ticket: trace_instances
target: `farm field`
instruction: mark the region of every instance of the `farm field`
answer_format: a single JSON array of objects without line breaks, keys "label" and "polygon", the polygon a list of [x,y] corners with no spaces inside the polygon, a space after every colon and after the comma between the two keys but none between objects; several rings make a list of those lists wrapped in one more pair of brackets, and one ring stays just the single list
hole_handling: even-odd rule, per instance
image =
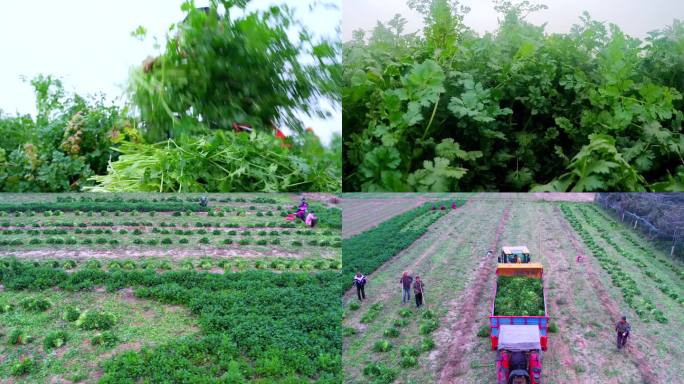
[{"label": "farm field", "polygon": [[343,238],[347,238],[367,230],[390,218],[429,201],[456,199],[460,199],[470,194],[449,194],[445,193],[417,194],[399,194],[347,193],[343,195],[342,205],[343,209]]},{"label": "farm field", "polygon": [[[489,316],[494,292],[496,259],[485,260],[487,249],[499,252],[502,245],[528,245],[533,261],[542,262],[549,315],[557,331],[549,334],[548,349],[543,358],[543,383],[664,383],[680,381],[679,362],[684,356],[684,350],[679,342],[684,336],[681,325],[684,320],[684,267],[666,257],[629,228],[616,222],[590,203],[542,201],[537,198],[522,199],[491,195],[474,195],[464,206],[441,217],[419,239],[368,275],[367,298],[357,309],[356,291],[350,289],[345,296],[344,343],[343,355],[346,383],[455,383],[496,382],[495,353],[491,351],[488,333]],[[417,311],[414,303],[402,305],[399,278],[404,270],[420,276],[425,283],[425,306]],[[614,324],[624,313],[632,325],[632,334],[626,350],[618,352],[615,347]],[[581,262],[576,261],[578,255],[585,256]],[[581,196],[569,200],[585,200]],[[636,289],[629,288],[632,280]]]},{"label": "farm field", "polygon": [[284,217],[298,201],[298,196],[282,194],[209,195],[209,208],[200,207],[196,196],[92,195],[41,195],[39,199],[14,200],[3,195],[0,208],[0,383],[121,383],[140,382],[265,383],[339,383],[341,376],[341,308],[339,304],[339,272],[341,268],[341,212],[310,199],[309,208],[317,213],[320,222],[312,229],[300,221],[286,221]]}]

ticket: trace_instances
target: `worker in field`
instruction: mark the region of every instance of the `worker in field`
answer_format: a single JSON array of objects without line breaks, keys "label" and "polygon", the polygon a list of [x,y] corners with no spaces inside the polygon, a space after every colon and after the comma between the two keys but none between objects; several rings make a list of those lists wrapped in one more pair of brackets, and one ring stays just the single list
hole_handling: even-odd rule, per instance
[{"label": "worker in field", "polygon": [[359,301],[363,301],[366,297],[364,288],[366,283],[366,277],[359,271],[358,271],[355,276],[353,282],[353,284],[356,288]]},{"label": "worker in field", "polygon": [[423,305],[423,298],[424,284],[419,275],[415,276],[415,281],[413,285],[415,299],[416,303],[416,307],[419,308]]},{"label": "worker in field", "polygon": [[458,208],[457,207],[457,206],[456,202],[452,202],[451,208],[454,209]]},{"label": "worker in field", "polygon": [[625,346],[628,337],[629,337],[631,329],[631,325],[626,321],[626,316],[622,316],[621,320],[616,324],[615,329],[617,333],[617,346],[618,350]]},{"label": "worker in field", "polygon": [[413,281],[413,277],[410,276],[408,272],[405,271],[400,279],[400,283],[402,286],[403,291],[402,298],[402,304],[410,302],[410,296],[411,286]]},{"label": "worker in field", "polygon": [[308,226],[313,228],[315,226],[317,222],[317,218],[314,213],[313,211],[312,211],[308,213],[305,220],[305,224]]}]

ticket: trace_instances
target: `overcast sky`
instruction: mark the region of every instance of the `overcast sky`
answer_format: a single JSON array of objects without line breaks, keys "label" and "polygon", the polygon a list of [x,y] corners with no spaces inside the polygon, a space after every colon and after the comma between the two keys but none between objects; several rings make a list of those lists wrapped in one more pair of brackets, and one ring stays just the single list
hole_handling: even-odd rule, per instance
[{"label": "overcast sky", "polygon": [[[30,79],[38,74],[51,74],[61,78],[67,90],[82,94],[104,93],[109,100],[117,100],[121,104],[125,86],[131,67],[139,65],[149,55],[155,54],[152,37],[157,36],[163,41],[169,26],[183,19],[184,15],[180,8],[183,0],[25,0],[0,0],[0,109],[7,113],[35,114],[35,100],[31,86],[20,79],[22,75]],[[308,6],[313,0],[286,0],[289,6],[296,9],[298,17],[318,36],[334,37],[340,22],[340,11],[318,7],[315,13],[309,12]],[[311,126],[324,142],[328,142],[333,132],[341,132],[341,112],[339,106],[332,119],[322,121],[315,118],[302,118],[307,126]],[[282,4],[284,0],[251,0],[250,9],[263,9],[272,4]],[[148,37],[143,43],[130,36],[130,32],[141,25],[148,29]],[[196,7],[208,4],[207,0],[196,0]],[[327,0],[339,5],[341,0]]]},{"label": "overcast sky", "polygon": [[[662,28],[672,23],[673,18],[684,19],[684,0],[545,0],[536,2],[532,0],[532,3],[546,4],[549,8],[530,15],[527,20],[538,25],[548,22],[546,32],[568,32],[573,24],[579,22],[579,17],[585,10],[589,12],[593,19],[615,23],[629,35],[643,39],[649,31]],[[422,15],[408,8],[405,0],[343,0],[343,41],[351,40],[352,31],[359,29],[369,30],[373,28],[378,20],[385,22],[390,20],[397,12],[407,19],[406,32],[414,32],[422,29]],[[497,14],[494,10],[493,2],[489,0],[462,0],[461,3],[471,8],[471,12],[464,19],[465,24],[481,34],[487,31],[494,31],[497,27]]]}]

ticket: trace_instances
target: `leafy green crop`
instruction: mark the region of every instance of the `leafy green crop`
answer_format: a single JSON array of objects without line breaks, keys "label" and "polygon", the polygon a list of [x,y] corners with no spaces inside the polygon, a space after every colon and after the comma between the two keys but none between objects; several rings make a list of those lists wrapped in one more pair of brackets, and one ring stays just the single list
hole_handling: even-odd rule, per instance
[{"label": "leafy green crop", "polygon": [[407,21],[398,15],[386,24],[380,23],[369,33],[355,30],[352,39],[343,45],[343,110],[345,191],[421,191],[500,190],[517,191],[684,190],[684,98],[684,23],[677,20],[662,30],[651,32],[644,42],[624,34],[618,26],[595,21],[585,12],[568,33],[551,33],[524,20],[528,13],[545,8],[526,2],[496,1],[495,9],[501,14],[498,30],[480,36],[463,24],[464,9],[456,1],[442,0],[427,1],[409,0],[408,5],[425,15],[423,35],[403,31]]}]

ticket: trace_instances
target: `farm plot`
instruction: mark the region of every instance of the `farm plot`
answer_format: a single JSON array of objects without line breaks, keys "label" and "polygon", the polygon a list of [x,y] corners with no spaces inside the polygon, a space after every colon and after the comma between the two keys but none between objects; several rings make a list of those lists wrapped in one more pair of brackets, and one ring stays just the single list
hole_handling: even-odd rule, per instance
[{"label": "farm plot", "polygon": [[284,218],[292,211],[289,196],[284,200],[265,198],[230,198],[225,196],[217,198],[202,210],[197,202],[139,200],[84,201],[61,197],[60,201],[48,202],[25,201],[20,203],[4,202],[0,206],[0,250],[4,255],[28,259],[66,259],[79,262],[94,258],[111,260],[116,259],[122,264],[129,261],[154,269],[171,269],[182,266],[187,269],[193,265],[207,269],[217,268],[242,270],[247,267],[286,269],[339,269],[341,261],[340,213],[338,209],[314,205],[321,222],[314,228],[307,227],[302,221],[288,221]]},{"label": "farm plot", "polygon": [[446,204],[448,199],[458,200],[462,200],[469,194],[448,194],[444,193],[426,194],[369,194],[349,193],[344,195],[342,202],[343,212],[343,238],[347,238],[377,226],[379,224],[399,214],[421,205],[425,202],[443,200]]},{"label": "farm plot", "polygon": [[[679,300],[682,294],[681,266],[666,259],[646,242],[595,209],[592,204],[490,199],[473,197],[462,210],[451,213],[433,225],[426,235],[369,276],[368,299],[358,309],[351,291],[346,298],[345,338],[344,351],[346,382],[459,383],[496,382],[495,354],[490,349],[488,322],[493,297],[496,260],[485,260],[484,253],[489,248],[499,250],[502,245],[528,245],[533,259],[544,265],[544,284],[552,323],[548,350],[544,355],[543,383],[644,383],[677,382],[684,351],[678,343],[684,336],[680,326],[684,320],[684,309]],[[425,279],[428,309],[415,310],[413,305],[402,308],[398,278],[405,269]],[[627,350],[618,352],[615,347],[614,323],[624,312],[634,329]],[[633,279],[640,294],[633,297],[634,308],[623,294],[626,277]],[[621,268],[609,273],[601,267],[605,264],[601,259],[612,260]],[[429,334],[435,345],[430,353],[420,349],[431,345],[420,332]],[[411,346],[420,351],[416,360],[405,358]],[[633,260],[632,255],[645,258],[640,263]],[[563,215],[568,209],[575,219]],[[579,254],[585,256],[581,262],[576,261]]]},{"label": "farm plot", "polygon": [[[129,196],[91,200],[88,194],[75,199],[49,196],[45,203],[28,200],[17,203],[2,199],[0,223],[0,317],[0,382],[23,383],[47,382],[60,383],[81,382],[90,383],[175,382],[229,383],[264,382],[293,383],[312,382],[329,384],[341,381],[341,310],[339,294],[341,262],[340,211],[310,201],[320,219],[313,229],[298,221],[286,221],[294,196],[255,197],[211,196],[208,209],[199,207],[195,198]],[[22,204],[33,204],[31,209],[15,209]]]},{"label": "farm plot", "polygon": [[342,309],[339,305],[338,272],[305,273],[253,271],[222,275],[190,271],[158,273],[154,271],[105,271],[93,269],[67,273],[64,269],[5,259],[0,265],[1,281],[5,290],[1,296],[0,374],[3,379],[22,383],[49,382],[127,383],[136,382],[275,382],[296,383],[305,382],[338,383],[341,369],[341,344],[340,325]]}]

